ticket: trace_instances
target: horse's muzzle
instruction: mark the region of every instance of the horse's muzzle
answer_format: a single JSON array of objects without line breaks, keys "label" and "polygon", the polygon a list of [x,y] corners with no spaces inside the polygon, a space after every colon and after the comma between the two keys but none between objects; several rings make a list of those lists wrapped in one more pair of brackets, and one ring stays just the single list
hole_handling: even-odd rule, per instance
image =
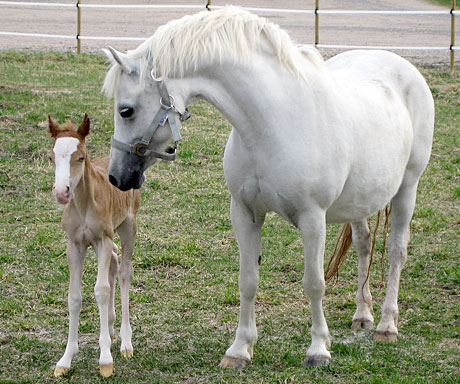
[{"label": "horse's muzzle", "polygon": [[144,167],[136,162],[128,160],[126,163],[124,163],[120,166],[115,165],[111,160],[108,173],[109,180],[112,185],[119,189],[123,191],[127,191],[131,189],[140,189],[145,179],[144,172]]},{"label": "horse's muzzle", "polygon": [[113,185],[117,188],[123,191],[127,191],[131,189],[140,189],[145,179],[145,177],[143,174],[133,173],[130,178],[118,178],[118,177],[114,175],[109,173],[109,180],[112,185]]}]

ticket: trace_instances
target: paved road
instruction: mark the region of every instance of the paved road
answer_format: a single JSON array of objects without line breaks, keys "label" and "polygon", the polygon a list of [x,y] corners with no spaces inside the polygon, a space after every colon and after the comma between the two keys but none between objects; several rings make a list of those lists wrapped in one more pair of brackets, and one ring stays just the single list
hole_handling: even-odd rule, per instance
[{"label": "paved road", "polygon": [[[371,15],[320,15],[320,43],[339,45],[426,46],[450,46],[450,16],[393,16]],[[195,11],[191,10],[177,10],[89,9],[82,9],[82,36],[147,37],[154,33],[157,27],[170,20]],[[13,7],[0,5],[0,31],[70,35],[76,35],[76,8]],[[376,10],[438,10],[443,9],[428,2],[420,0],[395,0],[377,1],[355,0],[321,0],[320,5],[321,9]],[[259,13],[287,30],[295,42],[310,44],[314,43],[314,15],[265,13]],[[64,40],[27,37],[0,36],[0,50],[15,49],[34,51],[45,50],[76,51],[76,41],[72,39]],[[251,7],[305,9],[314,9],[314,0],[292,0],[288,1],[274,0],[233,0],[233,4]],[[397,51],[402,55],[417,63],[449,63],[449,51]],[[206,0],[172,0],[81,0],[87,4],[201,4],[205,4]],[[100,52],[100,48],[111,45],[121,50],[132,49],[140,43],[108,40],[98,41],[84,40],[81,48],[85,52]],[[456,21],[457,45],[460,45],[460,20]],[[224,5],[232,2],[232,0],[213,0],[212,5]],[[320,49],[325,56],[333,55],[337,50]],[[47,2],[76,3],[70,0],[45,0]],[[456,64],[460,65],[460,51],[457,51]]]}]

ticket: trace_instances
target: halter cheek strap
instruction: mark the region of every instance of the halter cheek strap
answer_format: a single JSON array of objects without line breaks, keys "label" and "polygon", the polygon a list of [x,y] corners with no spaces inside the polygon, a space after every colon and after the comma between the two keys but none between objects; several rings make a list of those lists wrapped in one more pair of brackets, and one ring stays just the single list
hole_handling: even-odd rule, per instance
[{"label": "halter cheek strap", "polygon": [[[162,81],[158,81],[160,96],[160,108],[153,120],[141,139],[141,140],[136,143],[132,144],[122,142],[114,138],[114,136],[111,137],[111,146],[113,147],[141,157],[150,156],[162,159],[168,161],[175,161],[178,142],[181,140],[180,129],[180,124],[177,124],[176,118],[176,114],[179,115],[179,121],[181,122],[190,118],[191,114],[187,109],[182,113],[177,110],[174,104],[174,99],[167,91],[166,87]],[[168,147],[164,153],[157,152],[150,149],[150,143],[152,138],[158,127],[163,126],[168,120],[174,142],[174,147]]]}]

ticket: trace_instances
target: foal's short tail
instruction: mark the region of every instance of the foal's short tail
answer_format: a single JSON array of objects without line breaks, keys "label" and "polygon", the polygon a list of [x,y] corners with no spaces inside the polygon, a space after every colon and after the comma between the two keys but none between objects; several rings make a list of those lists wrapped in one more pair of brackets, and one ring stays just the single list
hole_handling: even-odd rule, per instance
[{"label": "foal's short tail", "polygon": [[342,226],[341,232],[337,240],[333,254],[329,260],[328,265],[325,272],[325,280],[328,281],[334,276],[338,275],[339,268],[345,260],[347,252],[352,243],[352,228],[350,223],[347,223]]}]

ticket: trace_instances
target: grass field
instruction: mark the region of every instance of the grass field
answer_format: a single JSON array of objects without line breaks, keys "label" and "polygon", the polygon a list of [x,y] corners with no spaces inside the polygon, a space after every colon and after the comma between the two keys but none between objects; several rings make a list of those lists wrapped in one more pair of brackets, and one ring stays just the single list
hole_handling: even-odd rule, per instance
[{"label": "grass field", "polygon": [[[93,251],[88,252],[84,276],[83,307],[80,328],[80,350],[68,375],[60,379],[53,378],[54,365],[64,352],[67,332],[67,296],[68,272],[65,254],[65,237],[60,225],[61,210],[50,193],[54,176],[48,158],[51,142],[46,131],[47,114],[61,122],[67,119],[80,122],[85,111],[90,115],[94,128],[87,145],[93,157],[108,153],[113,117],[112,101],[103,98],[100,90],[107,66],[102,56],[45,53],[33,54],[1,52],[0,60],[0,383],[93,383],[97,382],[132,383],[460,383],[460,270],[459,265],[460,203],[460,75],[447,73],[444,69],[421,68],[435,96],[437,116],[432,158],[419,186],[418,201],[413,220],[409,258],[402,276],[400,298],[400,340],[394,344],[374,343],[370,330],[354,334],[350,329],[357,280],[356,257],[351,253],[338,281],[328,285],[324,303],[326,316],[332,336],[332,364],[326,368],[308,368],[302,365],[310,340],[310,319],[309,304],[301,285],[303,267],[301,238],[297,230],[276,216],[269,214],[263,233],[263,251],[260,287],[256,305],[259,335],[253,363],[243,370],[220,370],[218,363],[233,338],[238,316],[238,252],[229,217],[229,195],[223,178],[222,157],[230,126],[219,113],[206,103],[197,103],[190,107],[193,117],[183,127],[183,138],[176,163],[159,163],[149,171],[142,196],[137,243],[134,258],[135,275],[131,294],[134,358],[126,362],[119,355],[120,340],[116,340],[112,348],[115,364],[115,375],[108,380],[98,378],[98,312],[93,293],[96,274],[96,262]],[[377,254],[372,276],[375,318],[378,322],[385,291],[380,285],[380,258]],[[339,227],[328,227],[327,254],[331,253]],[[117,329],[120,322],[120,299],[117,295]]]}]

